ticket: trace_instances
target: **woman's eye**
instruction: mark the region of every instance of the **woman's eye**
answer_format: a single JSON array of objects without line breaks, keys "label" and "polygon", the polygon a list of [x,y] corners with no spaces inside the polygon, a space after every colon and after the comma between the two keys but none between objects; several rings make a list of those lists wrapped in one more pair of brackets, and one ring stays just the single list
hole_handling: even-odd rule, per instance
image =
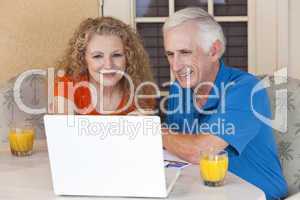
[{"label": "woman's eye", "polygon": [[102,58],[102,56],[100,55],[95,55],[92,57],[97,59],[98,58]]},{"label": "woman's eye", "polygon": [[112,57],[122,57],[123,55],[124,54],[117,53],[112,55],[114,56]]}]

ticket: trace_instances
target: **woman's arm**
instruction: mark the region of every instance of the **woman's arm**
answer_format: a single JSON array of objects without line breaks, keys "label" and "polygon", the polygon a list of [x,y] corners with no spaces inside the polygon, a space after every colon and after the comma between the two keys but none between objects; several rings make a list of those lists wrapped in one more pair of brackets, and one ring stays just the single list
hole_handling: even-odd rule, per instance
[{"label": "woman's arm", "polygon": [[49,104],[48,113],[51,114],[72,114],[76,113],[74,111],[73,103],[69,100],[63,97],[59,96],[54,96],[53,101],[53,102]]}]

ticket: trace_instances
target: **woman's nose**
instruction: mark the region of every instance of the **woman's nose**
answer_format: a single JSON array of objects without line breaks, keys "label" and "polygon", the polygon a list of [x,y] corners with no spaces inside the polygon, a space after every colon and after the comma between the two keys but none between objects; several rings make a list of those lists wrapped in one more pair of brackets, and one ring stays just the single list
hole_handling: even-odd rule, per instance
[{"label": "woman's nose", "polygon": [[104,68],[108,69],[112,68],[113,64],[113,61],[111,57],[109,56],[105,58],[104,63]]}]

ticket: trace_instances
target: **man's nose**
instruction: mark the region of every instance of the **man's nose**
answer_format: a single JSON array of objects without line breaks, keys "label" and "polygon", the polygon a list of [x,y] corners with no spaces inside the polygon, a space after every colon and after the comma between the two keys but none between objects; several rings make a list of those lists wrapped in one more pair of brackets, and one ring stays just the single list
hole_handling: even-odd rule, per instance
[{"label": "man's nose", "polygon": [[178,72],[179,71],[183,68],[183,64],[181,59],[180,56],[175,54],[173,58],[173,60],[172,67],[174,72]]}]

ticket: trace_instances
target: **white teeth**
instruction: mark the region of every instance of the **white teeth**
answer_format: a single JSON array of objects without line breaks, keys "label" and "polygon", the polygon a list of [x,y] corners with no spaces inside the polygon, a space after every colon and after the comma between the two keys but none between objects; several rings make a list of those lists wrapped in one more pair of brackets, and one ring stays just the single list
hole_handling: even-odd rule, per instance
[{"label": "white teeth", "polygon": [[117,70],[102,70],[98,72],[101,74],[113,74],[117,72]]},{"label": "white teeth", "polygon": [[192,72],[193,71],[189,68],[186,68],[179,73],[177,74],[181,77],[184,77],[189,76]]}]

